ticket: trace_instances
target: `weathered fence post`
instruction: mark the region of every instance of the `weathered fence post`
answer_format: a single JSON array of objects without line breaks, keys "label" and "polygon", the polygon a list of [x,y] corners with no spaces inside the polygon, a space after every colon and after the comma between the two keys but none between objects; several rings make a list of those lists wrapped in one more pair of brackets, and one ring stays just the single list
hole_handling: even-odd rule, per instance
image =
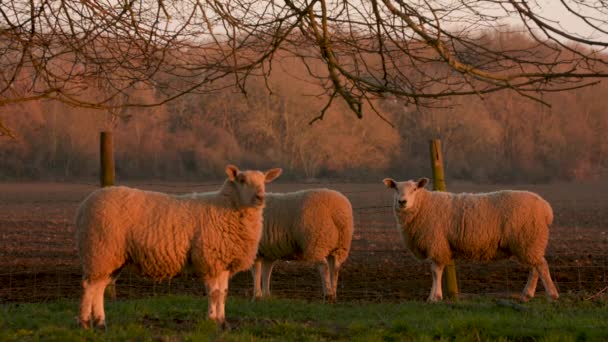
[{"label": "weathered fence post", "polygon": [[[430,147],[431,163],[433,178],[433,189],[437,191],[446,191],[445,178],[444,179],[443,161],[441,149],[441,141],[438,139],[430,140]],[[444,278],[444,282],[447,288],[448,298],[454,300],[458,299],[458,288],[457,279],[454,260],[453,260],[445,267]]]},{"label": "weathered fence post", "polygon": [[[100,133],[100,186],[105,187],[114,185],[115,171],[113,148],[113,141],[112,132],[104,131]],[[112,299],[116,299],[116,291],[115,282],[113,281],[108,284],[105,290],[105,295]]]},{"label": "weathered fence post", "polygon": [[114,163],[113,148],[113,144],[112,133],[107,131],[100,132],[100,183],[101,187],[111,186],[114,185],[115,167]]}]

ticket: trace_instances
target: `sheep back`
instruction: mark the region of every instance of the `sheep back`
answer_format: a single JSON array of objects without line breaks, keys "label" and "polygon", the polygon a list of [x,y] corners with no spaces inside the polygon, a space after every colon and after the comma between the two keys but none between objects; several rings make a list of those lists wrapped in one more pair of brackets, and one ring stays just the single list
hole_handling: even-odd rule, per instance
[{"label": "sheep back", "polygon": [[267,193],[264,214],[264,228],[258,251],[258,255],[267,260],[293,260],[316,261],[324,260],[328,255],[333,255],[336,260],[341,263],[348,257],[353,233],[352,207],[349,200],[339,192],[327,189],[311,189],[288,193]]},{"label": "sheep back", "polygon": [[[84,276],[91,279],[106,276],[128,264],[133,264],[140,274],[156,279],[170,278],[179,273],[188,262],[192,261],[197,271],[204,274],[216,274],[228,265],[230,270],[234,272],[249,268],[253,262],[257,245],[261,232],[261,213],[252,215],[236,212],[222,202],[216,193],[198,194],[194,200],[192,195],[186,196],[173,196],[157,192],[145,191],[120,186],[105,188],[95,191],[84,200],[77,212],[76,223],[78,252],[82,262]],[[253,251],[244,251],[241,245],[231,245],[234,240],[246,241]],[[243,225],[253,225],[252,229],[244,229]],[[229,233],[232,229],[240,231],[237,233]]]},{"label": "sheep back", "polygon": [[548,241],[549,227],[553,220],[553,213],[549,204],[538,195],[525,191],[500,191],[480,194],[435,192],[419,189],[422,193],[418,195],[416,209],[411,213],[403,215],[402,233],[407,246],[417,257],[422,259],[430,257],[440,262],[448,262],[451,258],[482,261],[500,259],[515,255],[523,262],[534,264],[542,261]]}]

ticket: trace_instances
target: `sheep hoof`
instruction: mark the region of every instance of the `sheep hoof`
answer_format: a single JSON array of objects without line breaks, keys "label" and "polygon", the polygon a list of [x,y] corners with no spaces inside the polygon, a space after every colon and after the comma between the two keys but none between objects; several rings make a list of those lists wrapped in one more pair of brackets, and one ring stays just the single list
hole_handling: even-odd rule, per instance
[{"label": "sheep hoof", "polygon": [[230,327],[226,320],[224,320],[220,322],[217,322],[217,328],[218,332],[225,332],[230,331]]},{"label": "sheep hoof", "polygon": [[520,301],[524,303],[528,302],[529,301],[534,297],[526,294],[522,294],[520,298]]},{"label": "sheep hoof", "polygon": [[80,327],[87,330],[91,328],[90,320],[80,320],[79,323]]},{"label": "sheep hoof", "polygon": [[107,329],[105,322],[106,321],[98,321],[100,322],[96,322],[95,327],[97,330],[105,332]]},{"label": "sheep hoof", "polygon": [[442,297],[440,297],[430,296],[429,298],[428,296],[427,302],[431,303],[435,303],[441,301],[442,299]]},{"label": "sheep hoof", "polygon": [[334,304],[335,304],[337,300],[335,295],[328,295],[325,299],[327,303]]}]

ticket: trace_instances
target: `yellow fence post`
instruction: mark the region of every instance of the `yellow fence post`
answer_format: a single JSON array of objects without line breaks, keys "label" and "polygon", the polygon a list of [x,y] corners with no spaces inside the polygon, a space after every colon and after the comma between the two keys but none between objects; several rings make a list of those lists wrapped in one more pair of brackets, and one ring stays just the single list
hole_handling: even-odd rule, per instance
[{"label": "yellow fence post", "polygon": [[[113,148],[113,139],[112,132],[104,131],[100,133],[100,186],[105,187],[114,185],[115,171]],[[116,291],[115,282],[113,281],[108,284],[105,290],[105,295],[109,298],[116,299]]]},{"label": "yellow fence post", "polygon": [[[441,141],[438,139],[430,140],[430,147],[431,163],[433,178],[433,190],[440,191],[446,191],[445,178],[444,179],[443,161],[441,149]],[[454,260],[445,266],[445,271],[444,282],[447,288],[448,298],[452,300],[458,300],[458,286]]]}]

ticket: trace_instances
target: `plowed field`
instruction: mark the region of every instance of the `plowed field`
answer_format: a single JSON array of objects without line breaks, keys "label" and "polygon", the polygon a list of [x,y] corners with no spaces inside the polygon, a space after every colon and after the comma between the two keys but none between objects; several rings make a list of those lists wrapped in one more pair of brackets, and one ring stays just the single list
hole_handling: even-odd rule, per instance
[{"label": "plowed field", "polygon": [[[96,187],[92,184],[29,183],[25,184],[0,183],[0,302],[23,302],[44,301],[60,298],[75,298],[79,296],[81,275],[75,245],[73,218],[79,202]],[[271,184],[269,191],[285,191],[314,187],[329,187],[345,193],[353,203],[355,218],[355,233],[351,254],[340,275],[338,300],[398,301],[405,299],[425,300],[430,289],[431,279],[428,262],[418,261],[406,250],[396,229],[390,206],[392,193],[379,182],[375,184],[324,183],[320,184]],[[553,278],[560,292],[573,294],[585,299],[608,287],[608,184],[563,184],[500,186],[490,186],[456,183],[447,185],[450,190],[458,192],[490,191],[502,188],[527,189],[539,193],[553,205],[555,218],[547,251],[547,257]],[[527,270],[512,259],[493,263],[474,263],[456,262],[460,289],[464,296],[487,295],[502,297],[518,294],[524,287],[527,277]],[[272,279],[272,293],[278,297],[321,300],[320,281],[314,266],[297,262],[281,262],[276,265]],[[204,295],[204,285],[192,274],[183,274],[169,281],[157,282],[142,278],[127,268],[117,281],[117,297],[128,298],[174,293],[192,293]],[[176,193],[214,190],[218,184],[140,184],[129,184],[139,188]],[[252,280],[248,271],[235,275],[230,283],[230,294],[251,295]],[[539,292],[544,292],[539,281]]]}]

